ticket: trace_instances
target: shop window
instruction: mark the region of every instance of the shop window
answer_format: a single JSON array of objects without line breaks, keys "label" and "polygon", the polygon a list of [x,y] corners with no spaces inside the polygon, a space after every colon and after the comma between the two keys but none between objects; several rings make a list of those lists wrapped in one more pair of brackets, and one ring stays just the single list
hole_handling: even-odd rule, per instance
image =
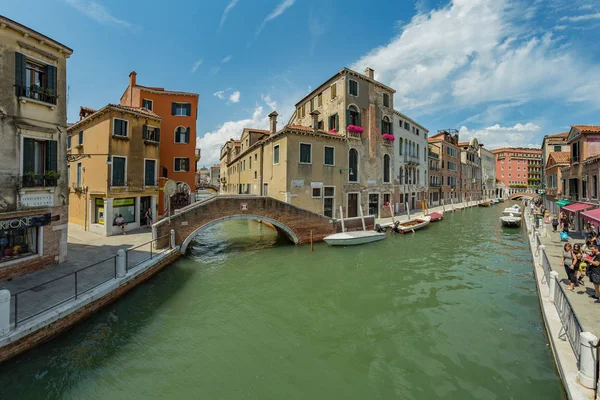
[{"label": "shop window", "polygon": [[38,227],[32,227],[34,228],[22,229],[4,230],[0,231],[0,264],[12,260],[37,254],[38,246]]},{"label": "shop window", "polygon": [[115,224],[114,220],[121,214],[126,224],[127,223],[134,223],[136,214],[135,209],[135,198],[126,198],[122,199],[113,199],[113,213],[114,217],[113,222],[113,227]]}]

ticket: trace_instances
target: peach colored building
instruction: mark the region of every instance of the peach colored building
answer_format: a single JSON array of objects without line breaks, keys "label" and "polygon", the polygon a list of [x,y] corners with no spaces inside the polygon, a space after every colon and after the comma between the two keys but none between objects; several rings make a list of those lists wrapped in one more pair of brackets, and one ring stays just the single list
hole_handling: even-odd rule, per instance
[{"label": "peach colored building", "polygon": [[[164,88],[143,86],[137,84],[136,79],[137,75],[135,71],[129,74],[129,85],[121,97],[120,104],[135,107],[143,107],[159,115],[162,120],[160,143],[159,189],[158,216],[164,216],[168,210],[166,204],[170,203],[172,211],[177,208],[181,208],[194,201],[193,193],[195,189],[196,179],[196,165],[200,155],[199,149],[196,149],[196,125],[199,95],[195,93],[165,90]],[[178,185],[179,192],[167,202],[167,197],[163,191],[164,184],[170,179],[176,181]]]},{"label": "peach colored building", "polygon": [[438,182],[441,188],[441,200],[446,204],[453,202],[462,201],[461,165],[460,150],[458,146],[458,131],[454,129],[439,130],[436,135],[432,136],[428,139],[429,144],[439,147],[439,157],[438,161],[439,171],[436,171],[436,175],[441,179]]},{"label": "peach colored building", "polygon": [[534,148],[516,148],[506,147],[491,151],[496,155],[496,178],[508,194],[537,189],[542,181],[542,150]]}]

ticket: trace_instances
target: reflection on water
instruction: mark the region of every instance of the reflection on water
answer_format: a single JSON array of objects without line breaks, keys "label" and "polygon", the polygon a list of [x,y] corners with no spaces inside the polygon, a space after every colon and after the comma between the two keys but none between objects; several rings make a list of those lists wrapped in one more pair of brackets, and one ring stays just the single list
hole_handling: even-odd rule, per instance
[{"label": "reflection on water", "polygon": [[0,367],[0,386],[24,398],[130,398],[309,399],[565,399],[545,338],[524,230],[503,230],[498,221],[502,208],[479,208],[445,215],[445,220],[415,234],[389,236],[386,240],[364,246],[341,248],[319,243],[312,254],[307,246],[292,246],[269,226],[247,221],[231,221],[211,228],[197,237],[189,255],[70,332]]}]

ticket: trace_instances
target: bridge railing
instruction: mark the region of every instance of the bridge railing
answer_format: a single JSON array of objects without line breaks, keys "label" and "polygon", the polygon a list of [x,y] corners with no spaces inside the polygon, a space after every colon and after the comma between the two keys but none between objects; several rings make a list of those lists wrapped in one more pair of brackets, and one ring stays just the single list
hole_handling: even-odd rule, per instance
[{"label": "bridge railing", "polygon": [[132,248],[126,250],[126,269],[127,273],[131,269],[136,267],[147,261],[152,259],[165,252],[170,250],[168,246],[166,247],[159,248],[159,241],[168,240],[170,235],[164,235],[160,237],[141,244]]}]

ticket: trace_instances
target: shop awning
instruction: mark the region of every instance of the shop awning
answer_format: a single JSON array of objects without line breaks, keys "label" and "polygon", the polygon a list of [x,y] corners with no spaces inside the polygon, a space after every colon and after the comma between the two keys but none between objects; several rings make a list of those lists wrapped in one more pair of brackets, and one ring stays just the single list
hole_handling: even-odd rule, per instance
[{"label": "shop awning", "polygon": [[596,209],[595,209],[584,212],[581,215],[585,221],[597,226],[600,226],[600,208]]},{"label": "shop awning", "polygon": [[563,207],[568,204],[569,204],[569,200],[563,199],[564,200],[560,200],[556,202],[557,206],[562,207]]},{"label": "shop awning", "polygon": [[574,213],[590,209],[595,207],[594,205],[582,203],[573,203],[562,207],[562,210],[567,212]]}]

